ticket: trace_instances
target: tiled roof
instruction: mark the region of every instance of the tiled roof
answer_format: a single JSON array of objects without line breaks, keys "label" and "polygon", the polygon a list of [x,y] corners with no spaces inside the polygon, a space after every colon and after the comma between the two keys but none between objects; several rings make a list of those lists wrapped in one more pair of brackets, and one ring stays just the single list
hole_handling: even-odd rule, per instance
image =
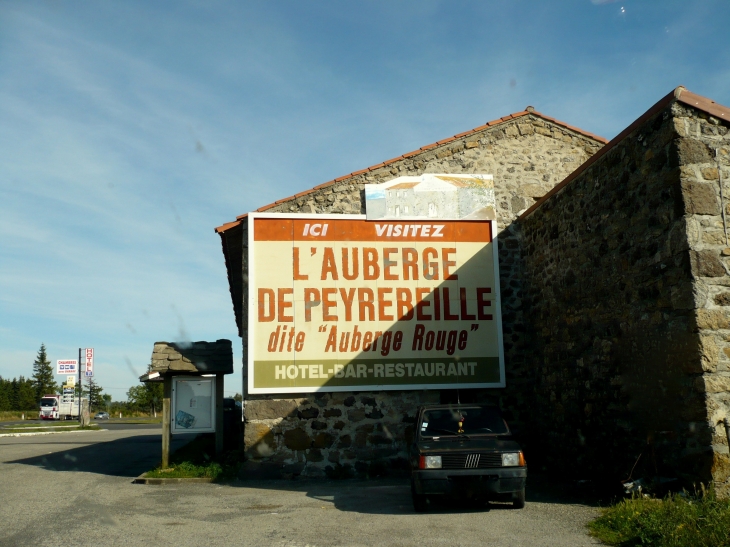
[{"label": "tiled roof", "polygon": [[[494,120],[473,129],[436,142],[378,164],[369,167],[334,179],[319,185],[313,188],[260,207],[255,211],[263,212],[283,203],[305,196],[313,192],[367,172],[371,172],[398,161],[412,157],[430,149],[477,133],[491,127],[525,116],[532,115],[585,136],[592,139],[605,144],[608,140],[541,113],[528,106],[525,110]],[[216,228],[215,231],[220,234],[238,225],[242,219],[246,217],[247,213],[236,217],[236,221],[227,223]]]},{"label": "tiled roof", "polygon": [[547,200],[554,195],[558,193],[567,185],[592,165],[621,141],[642,125],[650,118],[665,108],[674,101],[680,102],[723,120],[730,122],[730,108],[719,104],[710,99],[691,92],[682,86],[678,86],[654,105],[602,148],[530,207],[517,220],[521,220],[529,216]]}]

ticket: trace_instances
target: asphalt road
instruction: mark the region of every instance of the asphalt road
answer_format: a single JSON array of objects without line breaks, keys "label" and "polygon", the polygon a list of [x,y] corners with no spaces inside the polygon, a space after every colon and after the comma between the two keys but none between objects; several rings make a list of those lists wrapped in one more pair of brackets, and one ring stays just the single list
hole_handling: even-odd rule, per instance
[{"label": "asphalt road", "polygon": [[[598,513],[595,507],[528,484],[527,508],[515,511],[505,504],[452,506],[438,505],[426,515],[412,512],[408,482],[403,479],[363,481],[238,481],[230,485],[202,484],[182,484],[155,486],[131,484],[134,477],[155,466],[160,456],[160,432],[143,428],[94,432],[71,432],[40,436],[0,438],[0,547],[16,547],[52,545],[73,546],[241,546],[306,547],[383,545],[388,546],[582,546],[599,544],[585,533],[585,524]],[[186,440],[175,436],[174,443],[179,444]]]}]

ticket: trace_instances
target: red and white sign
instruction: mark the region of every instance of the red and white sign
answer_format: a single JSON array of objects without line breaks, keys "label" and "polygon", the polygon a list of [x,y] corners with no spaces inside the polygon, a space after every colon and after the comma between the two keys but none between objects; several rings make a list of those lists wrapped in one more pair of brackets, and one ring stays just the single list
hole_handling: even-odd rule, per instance
[{"label": "red and white sign", "polygon": [[94,352],[93,348],[86,348],[85,351],[86,369],[85,376],[89,377],[93,377],[94,356]]},{"label": "red and white sign", "polygon": [[495,221],[406,220],[400,221],[367,221],[364,215],[296,215],[253,213],[248,216],[249,228],[248,388],[250,393],[295,393],[319,391],[346,391],[505,387],[502,344]]}]

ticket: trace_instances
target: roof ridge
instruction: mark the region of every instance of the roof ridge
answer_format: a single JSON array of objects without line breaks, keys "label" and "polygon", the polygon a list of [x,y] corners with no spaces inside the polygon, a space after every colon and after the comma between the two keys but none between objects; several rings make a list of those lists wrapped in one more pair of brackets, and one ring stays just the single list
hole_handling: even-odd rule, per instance
[{"label": "roof ridge", "polygon": [[[459,133],[448,138],[423,146],[418,149],[401,155],[377,164],[336,178],[318,185],[308,190],[277,200],[272,203],[257,208],[255,212],[262,212],[297,198],[302,197],[316,190],[324,188],[364,173],[373,171],[395,162],[400,161],[419,154],[425,151],[474,134],[500,124],[508,122],[524,116],[535,116],[605,144],[610,142],[604,138],[543,114],[536,110],[531,106],[527,106],[524,110],[501,117],[465,132]],[[231,228],[247,217],[248,213],[236,217],[236,221],[215,228],[216,233],[221,233]]]},{"label": "roof ridge", "polygon": [[706,97],[691,92],[683,86],[678,86],[658,101],[586,161],[548,192],[517,218],[518,221],[525,219],[551,197],[561,191],[565,186],[590,167],[600,158],[607,153],[630,134],[657,113],[675,101],[681,102],[689,106],[730,122],[730,108],[719,104]]}]

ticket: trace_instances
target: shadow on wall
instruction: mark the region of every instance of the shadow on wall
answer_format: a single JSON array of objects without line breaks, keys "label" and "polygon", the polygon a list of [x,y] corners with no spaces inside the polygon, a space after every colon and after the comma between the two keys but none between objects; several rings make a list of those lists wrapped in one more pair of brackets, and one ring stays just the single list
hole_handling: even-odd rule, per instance
[{"label": "shadow on wall", "polygon": [[[260,476],[328,476],[332,477],[379,476],[408,471],[407,450],[413,439],[416,409],[421,404],[460,401],[499,404],[499,390],[467,387],[475,383],[499,385],[501,376],[495,293],[496,287],[486,281],[492,277],[485,268],[493,269],[493,243],[476,253],[457,269],[454,245],[446,243],[425,250],[399,246],[392,271],[408,281],[379,300],[377,288],[338,286],[333,274],[321,282],[319,297],[307,303],[308,330],[320,332],[322,360],[288,362],[295,352],[278,352],[285,324],[272,323],[269,350],[282,355],[278,363],[265,362],[256,369],[257,386],[322,386],[319,376],[327,376],[324,387],[347,390],[286,395],[248,395],[245,408],[246,468]],[[386,331],[367,330],[367,322],[379,319],[395,321]],[[332,288],[337,298],[337,306],[324,305],[321,295],[325,288]],[[357,386],[378,386],[387,383],[396,390],[356,392]],[[419,255],[418,266],[406,269],[402,257],[410,258],[414,252]],[[485,342],[494,348],[492,357],[478,357]],[[348,253],[350,267],[358,268],[353,248]],[[398,385],[418,385],[416,390],[397,390]],[[323,321],[324,315],[337,316],[339,321]]]},{"label": "shadow on wall", "polygon": [[[712,158],[699,143],[685,144],[676,132],[677,121],[668,105],[603,152],[595,162],[522,222],[525,266],[530,273],[526,299],[536,344],[530,362],[536,373],[535,431],[552,467],[567,473],[602,475],[617,480],[650,476],[689,477],[691,481],[710,480],[708,464],[712,463],[705,396],[696,389],[697,376],[703,372],[703,360],[709,359],[695,324],[695,300],[688,235],[691,207],[702,207],[703,218],[719,207],[711,184],[693,184],[705,200],[684,196],[690,187],[685,148],[708,162]],[[725,276],[722,265],[718,274],[699,274]]]}]

